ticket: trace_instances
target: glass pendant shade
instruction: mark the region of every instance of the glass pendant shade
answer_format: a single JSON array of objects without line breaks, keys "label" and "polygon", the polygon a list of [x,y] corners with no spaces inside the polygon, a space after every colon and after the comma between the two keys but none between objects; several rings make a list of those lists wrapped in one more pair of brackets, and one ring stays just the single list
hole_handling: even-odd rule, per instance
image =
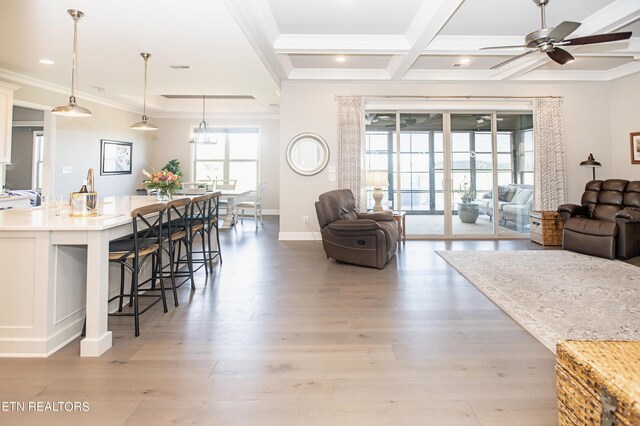
[{"label": "glass pendant shade", "polygon": [[146,105],[147,83],[147,69],[148,59],[152,56],[148,53],[139,53],[143,59],[145,64],[144,79],[143,111],[142,121],[135,123],[131,125],[131,129],[136,130],[141,130],[145,131],[158,130],[158,127],[148,122],[148,119],[146,115]]},{"label": "glass pendant shade", "polygon": [[93,115],[90,110],[81,106],[77,105],[75,95],[76,77],[77,45],[77,28],[78,22],[84,15],[84,13],[78,10],[72,9],[67,10],[67,11],[74,21],[74,34],[73,51],[72,70],[71,93],[68,104],[56,107],[51,111],[53,114],[74,117],[88,117]]},{"label": "glass pendant shade", "polygon": [[203,118],[199,125],[198,129],[194,133],[193,138],[188,143],[201,144],[216,144],[217,140],[211,138],[209,131],[208,125],[205,120],[205,102],[206,96],[202,95],[203,105]]}]

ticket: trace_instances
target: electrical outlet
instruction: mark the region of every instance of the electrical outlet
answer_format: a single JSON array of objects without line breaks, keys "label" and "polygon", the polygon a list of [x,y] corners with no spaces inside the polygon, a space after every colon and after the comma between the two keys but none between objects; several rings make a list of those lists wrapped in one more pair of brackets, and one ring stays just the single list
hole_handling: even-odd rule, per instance
[{"label": "electrical outlet", "polygon": [[304,224],[308,223],[308,216],[304,215],[303,218],[303,223],[306,223]]}]

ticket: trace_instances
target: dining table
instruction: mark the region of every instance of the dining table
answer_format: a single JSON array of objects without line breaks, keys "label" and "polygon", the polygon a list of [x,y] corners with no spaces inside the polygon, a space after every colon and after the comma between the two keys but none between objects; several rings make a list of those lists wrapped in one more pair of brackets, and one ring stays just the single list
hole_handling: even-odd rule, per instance
[{"label": "dining table", "polygon": [[225,199],[227,202],[226,209],[226,213],[224,217],[224,221],[220,228],[224,230],[232,227],[236,224],[235,209],[235,204],[238,198],[246,197],[250,194],[251,190],[219,190],[220,194],[220,199]]}]

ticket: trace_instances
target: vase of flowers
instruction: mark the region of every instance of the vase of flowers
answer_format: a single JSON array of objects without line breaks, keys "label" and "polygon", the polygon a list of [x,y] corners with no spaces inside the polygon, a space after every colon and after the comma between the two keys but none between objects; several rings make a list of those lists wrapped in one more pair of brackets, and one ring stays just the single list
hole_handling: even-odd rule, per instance
[{"label": "vase of flowers", "polygon": [[180,176],[166,170],[157,171],[153,171],[150,173],[143,169],[142,173],[148,178],[143,181],[144,186],[148,191],[152,190],[156,191],[157,200],[163,202],[171,200],[172,197],[176,190],[180,187],[181,183]]}]

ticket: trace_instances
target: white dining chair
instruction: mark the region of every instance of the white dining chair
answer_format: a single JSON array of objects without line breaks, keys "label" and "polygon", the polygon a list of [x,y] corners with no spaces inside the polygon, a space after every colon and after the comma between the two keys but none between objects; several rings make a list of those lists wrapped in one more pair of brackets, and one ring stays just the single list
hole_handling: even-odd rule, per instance
[{"label": "white dining chair", "polygon": [[[260,223],[263,223],[262,212],[262,201],[267,183],[265,182],[259,184],[257,191],[251,191],[249,195],[240,202],[236,203],[235,208],[235,216],[240,218],[242,225],[245,214],[245,210],[253,210],[254,214],[255,226],[257,230],[258,226],[258,215],[260,219]],[[241,216],[237,216],[239,211],[241,211]]]}]

